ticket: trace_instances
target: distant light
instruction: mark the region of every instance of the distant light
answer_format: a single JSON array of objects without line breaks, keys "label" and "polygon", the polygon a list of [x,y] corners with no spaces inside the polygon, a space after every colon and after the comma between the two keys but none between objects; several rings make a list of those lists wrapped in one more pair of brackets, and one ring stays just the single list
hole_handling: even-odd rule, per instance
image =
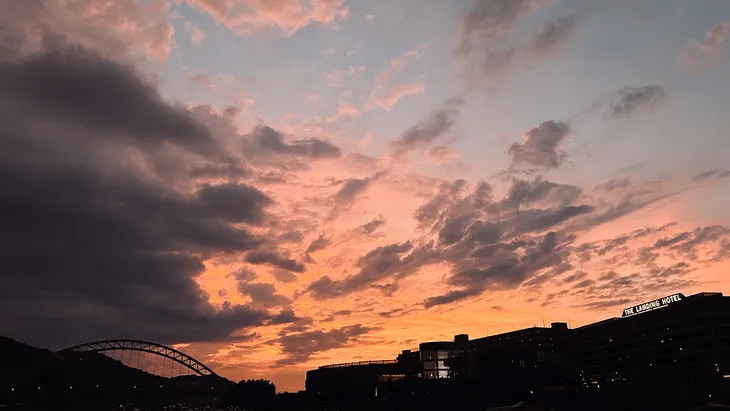
[{"label": "distant light", "polygon": [[14,392],[14,388],[11,388],[11,392]]},{"label": "distant light", "polygon": [[70,386],[69,389],[72,389],[72,386]]}]

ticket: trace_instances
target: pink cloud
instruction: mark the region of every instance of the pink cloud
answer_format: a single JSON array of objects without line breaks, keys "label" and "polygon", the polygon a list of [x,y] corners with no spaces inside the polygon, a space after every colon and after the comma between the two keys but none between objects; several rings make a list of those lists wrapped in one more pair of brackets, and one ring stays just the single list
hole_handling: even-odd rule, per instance
[{"label": "pink cloud", "polygon": [[302,28],[312,24],[331,25],[349,18],[349,9],[344,6],[345,0],[312,0],[308,1],[298,0],[186,0],[189,5],[198,7],[209,14],[219,22],[239,34],[247,34],[268,27],[275,27],[281,30],[286,36],[290,36]]},{"label": "pink cloud", "polygon": [[19,32],[21,42],[27,52],[39,49],[41,38],[36,34],[38,29],[47,30],[66,36],[73,42],[98,51],[108,56],[117,57],[128,54],[141,52],[160,61],[166,60],[172,48],[174,29],[168,20],[171,15],[170,4],[168,0],[152,0],[144,4],[134,0],[46,0],[41,7],[38,2],[17,2],[11,18],[2,18],[0,24],[11,30]]},{"label": "pink cloud", "polygon": [[190,41],[192,45],[201,46],[202,42],[207,36],[207,34],[201,30],[195,25],[190,22],[185,22],[185,28],[189,35]]},{"label": "pink cloud", "polygon": [[333,72],[325,73],[324,76],[325,80],[333,87],[343,87],[346,79],[353,80],[360,74],[365,71],[366,67],[364,66],[351,66],[346,69],[334,71]]},{"label": "pink cloud", "polygon": [[342,118],[356,118],[361,115],[362,111],[349,102],[340,102],[337,109],[336,113],[331,117],[327,118],[328,121],[336,121]]},{"label": "pink cloud", "polygon": [[412,60],[417,59],[420,55],[421,47],[408,51],[391,60],[383,71],[377,75],[374,81],[374,85],[379,88],[386,87],[389,83],[393,74],[404,69],[407,63]]},{"label": "pink cloud", "polygon": [[691,41],[685,50],[682,56],[682,62],[686,70],[693,73],[698,73],[702,71],[705,61],[715,67],[722,67],[724,63],[725,57],[724,45],[727,38],[730,33],[730,21],[725,21],[716,25],[707,31],[705,39],[701,41]]},{"label": "pink cloud", "polygon": [[386,97],[381,99],[377,99],[376,102],[380,107],[386,110],[391,110],[398,102],[402,98],[409,95],[419,94],[425,92],[426,88],[424,83],[406,83],[394,87],[390,89]]},{"label": "pink cloud", "polygon": [[358,146],[362,148],[368,146],[372,143],[373,139],[373,138],[372,134],[368,132],[363,137],[358,143]]}]

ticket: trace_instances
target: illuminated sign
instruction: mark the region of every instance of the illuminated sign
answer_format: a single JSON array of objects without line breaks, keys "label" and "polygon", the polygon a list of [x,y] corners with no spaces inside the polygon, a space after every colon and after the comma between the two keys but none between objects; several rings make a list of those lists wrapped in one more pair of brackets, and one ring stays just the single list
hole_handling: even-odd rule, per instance
[{"label": "illuminated sign", "polygon": [[652,310],[667,306],[681,301],[685,299],[685,295],[678,293],[666,297],[637,305],[623,310],[622,317],[632,316],[643,312]]}]

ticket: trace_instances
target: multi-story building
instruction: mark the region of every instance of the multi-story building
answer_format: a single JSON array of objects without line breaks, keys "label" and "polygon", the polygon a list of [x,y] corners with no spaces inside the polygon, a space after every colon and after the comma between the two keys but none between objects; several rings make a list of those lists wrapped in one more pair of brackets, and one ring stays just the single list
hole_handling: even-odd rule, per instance
[{"label": "multi-story building", "polygon": [[470,340],[467,334],[456,335],[453,341],[421,342],[418,351],[404,350],[395,361],[381,361],[325,366],[307,373],[307,390],[318,392],[337,390],[375,393],[378,385],[404,380],[445,380],[465,379],[494,390],[539,388],[551,386],[599,386],[603,384],[639,384],[649,381],[669,380],[700,381],[724,376],[730,380],[730,298],[718,293],[702,293],[687,297],[677,294],[624,309],[621,317],[612,318],[570,330],[566,323],[552,323],[550,327],[534,327]]},{"label": "multi-story building", "polygon": [[422,375],[422,379],[439,379],[452,378],[460,375],[464,370],[454,360],[462,357],[467,349],[468,343],[468,335],[461,334],[454,337],[454,341],[430,342],[421,343],[419,346]]},{"label": "multi-story building", "polygon": [[730,379],[730,297],[725,297],[720,293],[701,293],[687,297],[678,294],[624,309],[622,317],[613,318],[571,330],[565,349],[571,353],[577,371],[586,384],[633,383],[655,380],[679,379],[688,380],[725,374]]}]

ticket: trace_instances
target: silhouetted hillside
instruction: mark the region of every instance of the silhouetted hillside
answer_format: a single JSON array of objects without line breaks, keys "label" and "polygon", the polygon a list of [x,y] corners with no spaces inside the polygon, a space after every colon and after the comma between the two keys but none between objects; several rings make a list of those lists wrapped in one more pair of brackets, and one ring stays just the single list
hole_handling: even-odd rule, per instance
[{"label": "silhouetted hillside", "polygon": [[219,376],[184,376],[173,378],[165,378],[126,366],[119,361],[102,354],[90,352],[72,352],[56,353],[27,345],[5,337],[0,337],[0,404],[21,408],[65,409],[72,404],[76,409],[87,407],[91,409],[126,402],[149,403],[164,403],[168,401],[178,401],[185,398],[204,397],[213,401],[235,384]]}]

